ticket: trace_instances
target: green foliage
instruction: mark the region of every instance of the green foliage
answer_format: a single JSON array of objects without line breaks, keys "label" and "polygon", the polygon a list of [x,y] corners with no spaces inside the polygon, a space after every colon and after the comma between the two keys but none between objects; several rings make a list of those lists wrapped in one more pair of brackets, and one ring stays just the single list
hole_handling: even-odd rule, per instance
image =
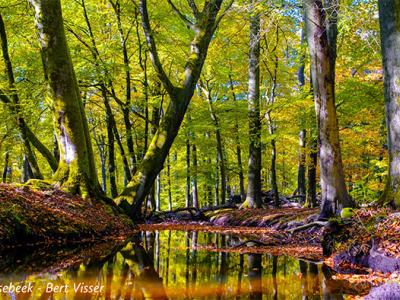
[{"label": "green foliage", "polygon": [[[106,190],[110,196],[108,163],[107,122],[104,101],[99,84],[106,84],[111,108],[129,167],[133,166],[127,144],[127,138],[132,136],[137,167],[143,158],[147,139],[147,146],[155,133],[151,124],[156,118],[156,110],[161,118],[168,109],[169,99],[154,70],[146,46],[139,12],[134,1],[119,1],[121,8],[120,21],[122,36],[118,26],[117,14],[108,1],[85,0],[85,6],[97,50],[96,59],[81,1],[62,1],[67,38],[76,75],[79,82],[94,147],[96,168],[101,179],[103,167]],[[339,25],[338,54],[336,68],[336,100],[345,177],[354,199],[360,203],[373,201],[383,189],[387,168],[386,131],[384,120],[383,88],[376,1],[344,1],[339,12]],[[316,137],[316,125],[313,99],[310,93],[309,62],[305,44],[301,45],[302,12],[296,8],[259,2],[253,13],[261,13],[261,96],[262,190],[270,190],[271,139],[275,139],[277,150],[277,173],[278,189],[281,195],[291,194],[297,188],[297,171],[299,160],[298,133],[307,128],[307,142]],[[238,0],[222,20],[215,32],[201,76],[202,81],[210,84],[213,104],[219,123],[227,172],[227,184],[233,193],[239,194],[239,169],[236,146],[240,145],[245,189],[247,185],[248,150],[249,146],[247,105],[249,6]],[[24,1],[2,0],[1,4],[14,70],[24,118],[34,133],[49,150],[53,148],[53,124],[51,100],[49,101],[31,8]],[[189,169],[191,180],[197,177],[200,206],[213,204],[219,166],[216,161],[217,153],[214,126],[203,92],[198,88],[191,101],[187,115],[170,151],[170,173],[168,177],[166,162],[161,173],[161,210],[167,209],[169,188],[172,196],[172,208],[184,206],[186,193],[186,139],[197,147],[197,168],[193,168],[193,157]],[[162,64],[175,85],[180,81],[177,75],[184,70],[186,58],[191,54],[189,42],[195,35],[173,11],[166,1],[150,0],[149,5],[150,18]],[[0,167],[4,165],[4,153],[10,150],[10,164],[15,182],[22,182],[23,151],[14,117],[9,110],[0,102]],[[116,166],[115,175],[119,193],[125,187],[125,182],[121,152],[116,148]],[[300,91],[297,76],[299,60],[304,55],[306,84]],[[275,70],[275,58],[278,59],[276,96],[274,104],[269,103],[272,87],[272,75]],[[36,151],[38,162],[46,179],[50,180],[53,171]],[[185,1],[174,1],[183,14],[193,21],[193,14]],[[269,135],[264,112],[270,109],[275,133]],[[0,76],[0,87],[8,96],[7,79],[3,72]],[[128,70],[131,78],[130,103],[127,103],[126,78]],[[126,106],[129,111],[130,131],[126,129],[123,110]],[[125,63],[120,38],[125,42],[129,62]],[[307,156],[306,165],[312,164]],[[195,2],[202,8],[202,1]],[[0,68],[5,68],[1,59]]]}]

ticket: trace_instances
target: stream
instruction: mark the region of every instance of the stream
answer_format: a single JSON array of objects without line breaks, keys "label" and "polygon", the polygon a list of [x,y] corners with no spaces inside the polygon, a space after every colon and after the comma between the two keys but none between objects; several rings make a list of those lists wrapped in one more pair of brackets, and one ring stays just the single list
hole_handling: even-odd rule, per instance
[{"label": "stream", "polygon": [[[197,231],[188,232],[176,230],[158,230],[138,233],[126,244],[115,251],[103,252],[98,255],[85,256],[71,265],[66,262],[58,263],[58,267],[46,268],[46,264],[63,253],[62,248],[43,251],[11,251],[6,255],[0,256],[0,299],[344,299],[343,292],[336,287],[334,293],[326,283],[321,265],[284,256],[274,256],[266,254],[212,251],[213,249],[231,246],[240,242],[239,238],[218,233]],[[94,246],[92,252],[96,253],[98,246]]]}]

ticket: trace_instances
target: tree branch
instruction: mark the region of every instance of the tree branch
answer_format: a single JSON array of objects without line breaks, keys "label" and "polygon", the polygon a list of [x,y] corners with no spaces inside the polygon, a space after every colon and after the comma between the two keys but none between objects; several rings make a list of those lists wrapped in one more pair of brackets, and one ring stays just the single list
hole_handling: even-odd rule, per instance
[{"label": "tree branch", "polygon": [[231,0],[227,7],[224,11],[217,19],[214,26],[214,31],[217,28],[220,22],[224,16],[228,11],[231,7],[234,2],[234,0]]},{"label": "tree branch", "polygon": [[184,21],[184,23],[192,29],[194,29],[194,24],[191,22],[183,15],[182,14],[174,5],[171,1],[172,0],[167,0],[167,1],[175,13],[179,16],[182,21]]},{"label": "tree branch", "polygon": [[168,77],[164,71],[161,63],[159,58],[152,32],[149,21],[148,13],[147,8],[147,0],[140,0],[140,11],[142,18],[142,24],[144,31],[147,43],[150,53],[150,57],[156,72],[168,93],[171,95],[175,94],[176,90],[175,86],[173,85]]},{"label": "tree branch", "polygon": [[197,22],[198,24],[199,20],[199,12],[197,7],[194,1],[192,0],[188,0],[188,3],[194,15]]}]

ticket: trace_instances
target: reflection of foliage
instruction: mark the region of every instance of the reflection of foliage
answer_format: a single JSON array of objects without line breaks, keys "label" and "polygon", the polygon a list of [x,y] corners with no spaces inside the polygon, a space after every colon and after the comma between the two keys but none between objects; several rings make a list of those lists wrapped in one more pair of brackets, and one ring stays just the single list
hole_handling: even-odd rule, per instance
[{"label": "reflection of foliage", "polygon": [[[193,232],[163,230],[155,232],[143,232],[143,237],[137,236],[122,249],[123,245],[115,246],[111,244],[95,245],[82,251],[78,248],[69,248],[39,249],[31,254],[30,258],[24,259],[22,254],[18,252],[18,258],[24,261],[17,269],[24,272],[31,272],[26,267],[31,266],[33,271],[37,271],[46,266],[39,261],[50,263],[54,267],[43,272],[29,276],[29,281],[36,285],[32,298],[39,298],[42,294],[47,282],[62,285],[68,284],[71,288],[74,283],[97,284],[106,286],[100,299],[104,299],[104,292],[110,293],[111,298],[116,297],[125,297],[129,294],[138,296],[143,290],[145,296],[162,295],[159,289],[164,290],[170,299],[183,299],[187,295],[194,298],[203,297],[213,300],[219,292],[223,298],[230,298],[235,296],[239,293],[245,295],[250,292],[249,271],[247,255],[238,252],[226,253],[209,251],[205,248],[194,248],[194,246],[227,245],[238,240],[234,237],[212,232],[197,232],[197,241],[194,245]],[[278,298],[299,299],[306,293],[302,287],[305,283],[311,285],[311,281],[307,283],[299,272],[299,264],[298,260],[284,256],[277,259],[276,275],[273,275],[273,255],[262,255],[261,272],[263,294],[273,295],[273,281],[276,280],[277,286]],[[2,278],[2,282],[7,283],[11,281],[15,284],[22,281],[25,276],[15,274],[10,277]],[[67,294],[67,299],[75,297],[70,288]],[[54,298],[63,297],[63,294],[56,294]],[[304,275],[306,279],[312,279],[311,275]],[[321,286],[316,293],[322,294]],[[94,299],[92,295],[87,299]],[[20,268],[22,264],[26,269]],[[321,275],[317,275],[321,281]]]}]

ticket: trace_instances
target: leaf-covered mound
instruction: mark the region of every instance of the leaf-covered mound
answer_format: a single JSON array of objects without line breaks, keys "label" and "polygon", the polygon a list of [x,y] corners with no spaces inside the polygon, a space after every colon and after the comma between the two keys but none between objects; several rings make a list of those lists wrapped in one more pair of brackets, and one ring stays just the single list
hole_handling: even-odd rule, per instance
[{"label": "leaf-covered mound", "polygon": [[257,227],[270,227],[287,229],[289,223],[303,222],[308,216],[315,214],[318,210],[317,208],[311,209],[289,209],[242,209],[241,210],[235,209],[224,209],[206,213],[206,216],[210,218],[211,223],[223,226],[234,226]]},{"label": "leaf-covered mound", "polygon": [[45,243],[86,242],[98,240],[117,238],[131,235],[136,226],[126,216],[118,214],[115,209],[105,205],[101,202],[93,199],[84,201],[79,195],[72,195],[56,188],[41,190],[36,190],[27,186],[16,186],[0,184],[0,249],[23,244],[30,245]]}]

